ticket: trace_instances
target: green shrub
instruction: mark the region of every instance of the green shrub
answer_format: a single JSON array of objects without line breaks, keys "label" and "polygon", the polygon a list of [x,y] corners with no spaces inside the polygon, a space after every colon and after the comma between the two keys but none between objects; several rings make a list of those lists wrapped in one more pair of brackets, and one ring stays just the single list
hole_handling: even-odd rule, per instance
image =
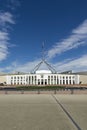
[{"label": "green shrub", "polygon": [[51,90],[60,89],[64,89],[66,87],[62,86],[17,86],[16,89],[19,90],[38,90],[36,89],[45,90]]}]

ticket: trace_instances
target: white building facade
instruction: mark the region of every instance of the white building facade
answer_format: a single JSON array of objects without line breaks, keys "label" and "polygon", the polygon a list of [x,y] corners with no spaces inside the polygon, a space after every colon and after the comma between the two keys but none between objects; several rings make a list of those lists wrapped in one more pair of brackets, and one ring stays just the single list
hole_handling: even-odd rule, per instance
[{"label": "white building facade", "polygon": [[38,71],[34,74],[20,74],[22,75],[18,74],[12,75],[7,75],[6,78],[7,82],[6,80],[7,85],[59,85],[74,84],[79,84],[79,75],[69,74],[53,74],[49,71],[43,70],[39,71]]}]

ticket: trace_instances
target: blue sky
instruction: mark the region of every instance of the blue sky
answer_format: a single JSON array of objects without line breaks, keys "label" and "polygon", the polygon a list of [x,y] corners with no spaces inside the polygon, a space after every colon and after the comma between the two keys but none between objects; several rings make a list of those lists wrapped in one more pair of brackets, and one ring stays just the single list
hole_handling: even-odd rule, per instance
[{"label": "blue sky", "polygon": [[42,51],[42,44],[44,41],[45,49],[45,59],[59,72],[70,70],[77,71],[87,71],[87,0],[0,0],[0,72],[13,72],[17,71],[26,72],[30,72],[34,67],[36,65],[41,61]]}]

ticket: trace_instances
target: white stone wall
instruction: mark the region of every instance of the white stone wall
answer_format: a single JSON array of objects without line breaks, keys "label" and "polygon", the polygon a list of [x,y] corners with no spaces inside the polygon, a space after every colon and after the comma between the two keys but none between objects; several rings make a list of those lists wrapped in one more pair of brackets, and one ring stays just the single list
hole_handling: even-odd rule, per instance
[{"label": "white stone wall", "polygon": [[87,75],[80,75],[79,81],[80,80],[79,82],[82,84],[87,84]]},{"label": "white stone wall", "polygon": [[64,74],[66,75],[62,74],[29,74],[25,75],[8,75],[7,78],[7,84],[11,85],[9,84],[16,85],[55,85],[60,84],[58,85],[63,84],[79,84],[79,75],[68,75]]}]

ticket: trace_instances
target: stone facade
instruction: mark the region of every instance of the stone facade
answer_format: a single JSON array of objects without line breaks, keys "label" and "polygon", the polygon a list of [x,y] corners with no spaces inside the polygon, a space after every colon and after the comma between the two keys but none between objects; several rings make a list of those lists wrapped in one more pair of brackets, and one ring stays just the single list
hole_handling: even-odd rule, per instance
[{"label": "stone facade", "polygon": [[6,81],[8,85],[53,85],[68,84],[79,84],[79,75],[70,75],[70,74],[68,75],[64,74],[66,75],[62,74],[43,74],[39,73],[41,74],[31,74],[17,75],[10,75],[6,76],[7,81]]}]

